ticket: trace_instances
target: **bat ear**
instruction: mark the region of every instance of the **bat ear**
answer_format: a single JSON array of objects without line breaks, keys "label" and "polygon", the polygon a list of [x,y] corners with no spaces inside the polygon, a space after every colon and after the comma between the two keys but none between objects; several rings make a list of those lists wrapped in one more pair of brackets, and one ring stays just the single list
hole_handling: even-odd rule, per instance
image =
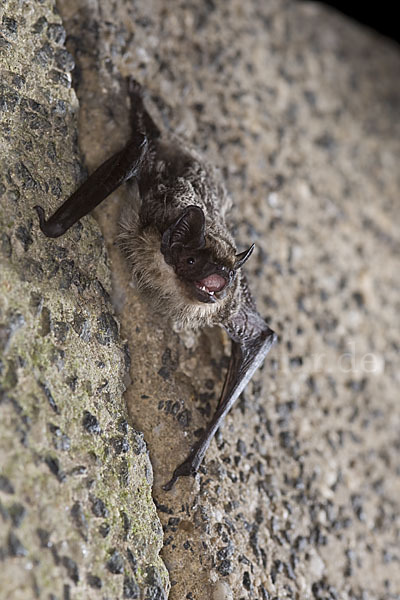
[{"label": "bat ear", "polygon": [[195,250],[205,247],[205,237],[204,233],[205,227],[205,218],[202,209],[196,206],[190,206],[185,209],[181,215],[164,233],[162,239],[161,250],[164,255],[169,252],[174,246],[178,246]]},{"label": "bat ear", "polygon": [[249,259],[254,249],[255,245],[256,244],[252,244],[247,250],[241,253],[236,255],[236,261],[234,266],[234,270],[237,270],[242,267],[245,262]]}]

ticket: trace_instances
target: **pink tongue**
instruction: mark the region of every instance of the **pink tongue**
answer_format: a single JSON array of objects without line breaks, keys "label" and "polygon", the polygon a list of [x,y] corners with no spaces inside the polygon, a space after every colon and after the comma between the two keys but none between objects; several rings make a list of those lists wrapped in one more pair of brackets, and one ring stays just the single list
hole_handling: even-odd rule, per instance
[{"label": "pink tongue", "polygon": [[225,279],[222,277],[216,274],[212,274],[200,281],[199,283],[204,286],[210,291],[215,292],[222,290],[226,283]]}]

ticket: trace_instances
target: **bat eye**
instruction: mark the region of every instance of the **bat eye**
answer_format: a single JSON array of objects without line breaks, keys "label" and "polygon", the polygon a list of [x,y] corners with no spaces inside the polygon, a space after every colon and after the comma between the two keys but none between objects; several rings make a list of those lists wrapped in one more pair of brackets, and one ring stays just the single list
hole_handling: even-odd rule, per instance
[{"label": "bat eye", "polygon": [[233,269],[232,271],[231,269],[229,273],[230,277],[233,277],[234,273]]},{"label": "bat eye", "polygon": [[191,265],[195,263],[195,258],[191,257],[190,256],[187,260],[187,263]]}]

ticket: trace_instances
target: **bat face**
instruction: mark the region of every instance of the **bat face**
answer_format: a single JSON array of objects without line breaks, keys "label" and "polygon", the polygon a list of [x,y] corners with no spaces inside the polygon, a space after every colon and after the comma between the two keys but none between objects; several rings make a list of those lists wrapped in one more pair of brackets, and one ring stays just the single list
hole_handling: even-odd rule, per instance
[{"label": "bat face", "polygon": [[211,252],[207,248],[202,250],[193,251],[182,249],[177,255],[173,265],[175,272],[179,279],[185,283],[189,293],[193,298],[201,302],[208,303],[215,302],[219,299],[223,299],[234,276],[234,271],[223,265],[216,264],[212,261]]},{"label": "bat face", "polygon": [[190,299],[205,303],[214,303],[224,298],[229,287],[235,276],[235,270],[228,265],[215,260],[211,249],[207,242],[205,232],[205,219],[203,211],[198,206],[189,206],[180,216],[163,234],[161,246],[161,251],[167,264],[173,267],[176,275],[184,285]]}]

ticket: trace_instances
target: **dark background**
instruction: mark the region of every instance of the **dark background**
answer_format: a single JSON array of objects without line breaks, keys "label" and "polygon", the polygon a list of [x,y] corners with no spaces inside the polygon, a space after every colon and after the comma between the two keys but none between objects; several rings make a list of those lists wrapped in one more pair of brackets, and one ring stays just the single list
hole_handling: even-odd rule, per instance
[{"label": "dark background", "polygon": [[334,7],[339,11],[350,17],[354,20],[375,30],[381,34],[386,36],[400,43],[400,21],[398,15],[398,10],[395,9],[399,7],[396,2],[381,1],[379,2],[362,2],[358,3],[340,0],[327,1],[322,3]]}]

